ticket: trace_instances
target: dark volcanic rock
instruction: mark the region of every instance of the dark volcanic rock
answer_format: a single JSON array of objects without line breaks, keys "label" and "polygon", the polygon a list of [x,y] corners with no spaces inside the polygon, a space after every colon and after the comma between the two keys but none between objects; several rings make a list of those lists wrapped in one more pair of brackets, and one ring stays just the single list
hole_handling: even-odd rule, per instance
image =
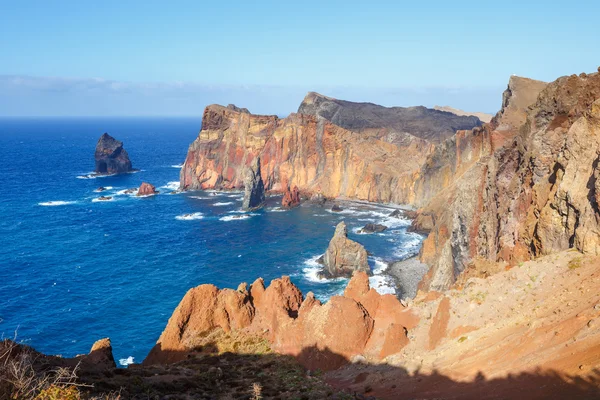
[{"label": "dark volcanic rock", "polygon": [[112,200],[112,197],[110,196],[101,196],[97,199],[100,201],[108,201]]},{"label": "dark volcanic rock", "polygon": [[379,224],[369,223],[368,222],[360,231],[360,233],[376,233],[385,231],[387,228],[387,226]]},{"label": "dark volcanic rock", "polygon": [[323,258],[323,262],[325,266],[324,275],[330,277],[346,276],[350,278],[355,271],[362,271],[367,273],[371,272],[367,259],[368,255],[364,247],[360,244],[347,238],[347,229],[346,224],[342,221],[337,226],[333,237],[330,242],[327,250]]},{"label": "dark volcanic rock", "polygon": [[454,135],[457,130],[471,129],[483,124],[476,116],[460,116],[450,113],[420,106],[414,107],[386,107],[370,103],[358,103],[330,98],[314,92],[309,92],[299,107],[298,113],[320,116],[343,128],[353,131],[359,132],[367,130],[384,130],[390,133],[405,133],[434,142],[440,142]]},{"label": "dark volcanic rock", "polygon": [[390,212],[389,217],[400,218],[402,217],[402,211],[398,209],[395,209],[391,214]]},{"label": "dark volcanic rock", "polygon": [[337,204],[332,207],[331,211],[335,212],[339,212],[343,211],[343,208]]},{"label": "dark volcanic rock", "polygon": [[153,195],[158,193],[153,185],[149,184],[150,183],[143,182],[139,188],[137,194],[137,196],[144,196]]},{"label": "dark volcanic rock", "polygon": [[300,194],[298,189],[296,185],[291,190],[288,188],[285,193],[282,200],[282,207],[287,208],[291,208],[296,206],[300,204]]},{"label": "dark volcanic rock", "polygon": [[132,165],[127,152],[123,147],[123,143],[111,137],[108,133],[104,133],[100,138],[97,144],[95,152],[95,173],[100,174],[113,174],[124,173],[133,171]]},{"label": "dark volcanic rock", "polygon": [[242,207],[245,210],[253,210],[262,207],[265,201],[265,195],[264,184],[262,180],[260,166],[260,158],[256,156],[250,168],[248,168],[244,182],[245,192]]}]

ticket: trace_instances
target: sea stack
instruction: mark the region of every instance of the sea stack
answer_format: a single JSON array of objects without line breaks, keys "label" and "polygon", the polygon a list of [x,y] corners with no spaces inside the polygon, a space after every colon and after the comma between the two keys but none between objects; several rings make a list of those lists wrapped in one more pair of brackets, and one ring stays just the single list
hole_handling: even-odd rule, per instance
[{"label": "sea stack", "polygon": [[342,221],[337,226],[333,237],[330,242],[326,252],[323,258],[325,269],[323,272],[325,276],[332,277],[338,277],[342,276],[351,277],[355,271],[361,271],[370,274],[370,269],[367,259],[367,253],[364,247],[360,244],[347,238],[347,229],[346,224]]},{"label": "sea stack", "polygon": [[145,182],[143,182],[140,186],[137,192],[137,196],[147,196],[154,195],[159,193],[160,192],[156,191],[155,186]]},{"label": "sea stack", "polygon": [[265,197],[264,184],[262,180],[260,166],[260,157],[256,157],[247,171],[244,181],[245,192],[242,207],[242,209],[248,211],[260,208],[264,205]]},{"label": "sea stack", "polygon": [[298,206],[300,203],[300,194],[297,186],[294,186],[290,191],[289,187],[288,187],[284,194],[282,201],[282,207],[287,208],[292,208]]},{"label": "sea stack", "polygon": [[104,133],[98,141],[95,152],[95,173],[104,175],[113,174],[125,173],[133,171],[132,165],[127,152],[123,147],[123,143],[114,138],[107,133]]}]

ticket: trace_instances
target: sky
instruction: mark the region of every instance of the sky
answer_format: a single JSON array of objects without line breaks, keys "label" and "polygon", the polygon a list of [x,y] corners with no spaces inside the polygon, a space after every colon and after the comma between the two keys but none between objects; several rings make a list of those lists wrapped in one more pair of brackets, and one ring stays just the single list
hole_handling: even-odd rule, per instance
[{"label": "sky", "polygon": [[584,1],[440,1],[432,0],[427,2],[326,0],[281,1],[101,1],[0,1],[0,116],[198,116],[209,103],[234,103],[256,113],[285,115],[295,111],[308,90],[353,101],[367,101],[388,106],[447,105],[472,111],[497,112],[502,95],[511,74],[547,81],[569,74],[596,71],[600,63],[600,23],[600,2]]}]

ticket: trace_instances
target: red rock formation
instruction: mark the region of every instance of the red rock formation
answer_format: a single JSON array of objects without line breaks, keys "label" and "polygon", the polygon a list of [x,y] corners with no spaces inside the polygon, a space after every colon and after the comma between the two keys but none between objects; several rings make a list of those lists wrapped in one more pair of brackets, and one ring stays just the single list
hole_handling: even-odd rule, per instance
[{"label": "red rock formation", "polygon": [[417,319],[392,295],[381,295],[369,287],[368,278],[364,272],[357,272],[350,281],[344,296],[334,296],[323,305],[310,293],[303,299],[301,291],[286,277],[274,280],[266,289],[261,278],[255,281],[247,291],[244,284],[236,291],[229,289],[218,290],[214,285],[202,285],[189,291],[174,312],[156,345],[145,360],[143,364],[168,363],[186,358],[186,353],[194,349],[195,340],[216,329],[261,335],[268,339],[275,351],[296,356],[307,368],[334,369],[348,362],[353,356],[362,355],[370,359],[379,360],[399,351],[407,344],[406,330],[415,326]]},{"label": "red rock formation", "polygon": [[367,259],[367,253],[364,247],[360,244],[347,238],[347,227],[343,221],[336,226],[335,232],[323,257],[323,263],[325,267],[323,273],[329,277],[352,276],[354,271],[361,271],[370,273],[370,269]]},{"label": "red rock formation", "polygon": [[155,186],[145,182],[143,182],[139,188],[137,192],[137,196],[147,196],[151,195],[158,194],[158,191],[156,191]]},{"label": "red rock formation", "polygon": [[287,188],[282,199],[282,207],[287,208],[292,208],[300,204],[300,194],[297,186],[295,186],[290,190],[288,186]]}]

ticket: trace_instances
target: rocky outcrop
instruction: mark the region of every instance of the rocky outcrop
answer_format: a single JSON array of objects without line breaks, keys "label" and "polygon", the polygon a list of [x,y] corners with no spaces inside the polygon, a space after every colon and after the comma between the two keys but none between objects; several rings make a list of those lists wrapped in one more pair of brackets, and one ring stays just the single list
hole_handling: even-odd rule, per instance
[{"label": "rocky outcrop", "polygon": [[335,232],[323,257],[323,263],[325,267],[323,274],[328,277],[351,276],[356,271],[360,271],[370,273],[370,269],[367,259],[367,253],[364,247],[360,244],[347,238],[347,229],[346,224],[342,221],[336,227]]},{"label": "rocky outcrop", "polygon": [[113,174],[124,173],[134,171],[127,152],[123,147],[123,143],[114,138],[107,133],[104,133],[100,138],[97,144],[95,152],[95,174]]},{"label": "rocky outcrop", "polygon": [[292,208],[300,204],[301,199],[300,198],[300,194],[298,189],[296,185],[290,190],[289,188],[286,190],[282,199],[282,207],[287,208]]},{"label": "rocky outcrop", "polygon": [[148,183],[144,182],[140,185],[136,195],[139,196],[147,196],[154,195],[159,193],[154,186]]},{"label": "rocky outcrop", "polygon": [[251,166],[247,169],[246,176],[244,180],[244,196],[242,206],[242,210],[253,210],[262,207],[265,201],[265,190],[261,175],[260,162],[260,158],[256,157]]},{"label": "rocky outcrop", "polygon": [[327,370],[339,367],[356,356],[379,360],[401,350],[408,342],[405,331],[415,326],[417,319],[392,295],[381,295],[369,287],[368,276],[363,272],[356,272],[343,296],[333,296],[326,304],[322,304],[310,293],[304,298],[299,289],[286,277],[274,280],[266,289],[261,278],[247,288],[243,283],[237,290],[227,289],[218,289],[212,285],[202,285],[189,291],[174,312],[156,345],[145,360],[143,364],[168,363],[183,359],[194,350],[198,340],[217,329],[244,334],[259,334],[268,339],[273,349],[280,353],[293,355],[308,368]]},{"label": "rocky outcrop", "polygon": [[600,152],[600,117],[596,101],[600,96],[600,73],[586,75],[563,77],[547,85],[539,94],[533,104],[523,110],[518,102],[533,97],[522,95],[518,90],[520,80],[512,79],[504,98],[504,106],[491,123],[491,135],[501,135],[500,145],[492,154],[471,167],[443,193],[438,194],[422,211],[434,216],[435,221],[432,232],[423,244],[421,259],[433,266],[423,281],[422,288],[441,290],[449,287],[461,271],[478,259],[506,262],[511,265],[539,256],[571,248],[597,255],[600,251],[600,231],[596,187],[598,156]]},{"label": "rocky outcrop", "polygon": [[379,224],[372,223],[368,223],[361,229],[360,229],[359,233],[367,234],[374,233],[378,233],[387,230],[387,226]]},{"label": "rocky outcrop", "polygon": [[[460,117],[447,113],[418,107],[413,109],[387,108],[368,104],[344,102],[310,93],[300,107],[299,112],[281,120],[275,116],[255,115],[216,105],[208,106],[204,111],[202,129],[198,137],[190,146],[181,174],[180,185],[182,189],[238,189],[242,187],[246,169],[256,157],[260,157],[261,173],[266,191],[283,192],[289,187],[297,186],[300,191],[308,196],[317,192],[328,198],[344,197],[362,200],[411,204],[415,203],[414,183],[421,167],[438,143],[451,136],[459,128],[471,128],[481,124],[475,117]],[[334,113],[324,112],[329,108],[331,103],[338,111]]]}]

